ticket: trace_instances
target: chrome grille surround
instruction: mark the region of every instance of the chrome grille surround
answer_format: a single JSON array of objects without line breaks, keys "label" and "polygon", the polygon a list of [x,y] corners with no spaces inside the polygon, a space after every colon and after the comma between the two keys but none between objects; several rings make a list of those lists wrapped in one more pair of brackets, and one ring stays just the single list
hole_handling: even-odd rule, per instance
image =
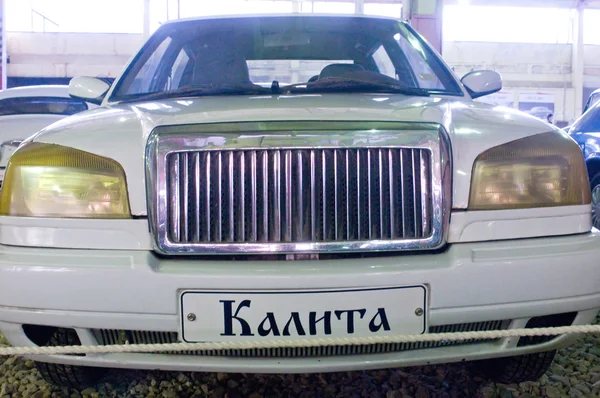
[{"label": "chrome grille surround", "polygon": [[[435,249],[444,245],[450,206],[450,151],[446,133],[438,124],[425,123],[365,122],[266,122],[264,123],[216,124],[158,127],[150,134],[146,155],[149,214],[156,250],[165,254],[239,254],[324,253],[417,250]],[[356,187],[347,181],[357,179]],[[398,191],[396,196],[390,195],[393,188]],[[394,183],[392,175],[400,180]]]},{"label": "chrome grille surround", "polygon": [[[252,349],[229,349],[200,351],[196,350],[190,351],[171,351],[162,353],[169,355],[184,355],[230,357],[284,358],[328,357],[332,356],[355,355],[398,352],[482,343],[498,341],[500,339],[473,339],[467,340],[409,343],[387,343],[364,345],[350,345],[280,348]],[[150,344],[173,343],[179,342],[176,332],[165,332],[101,329],[93,329],[92,332],[99,345],[107,346],[125,344]],[[505,320],[479,322],[436,326],[429,327],[429,334],[475,331],[507,330],[511,321]]]}]

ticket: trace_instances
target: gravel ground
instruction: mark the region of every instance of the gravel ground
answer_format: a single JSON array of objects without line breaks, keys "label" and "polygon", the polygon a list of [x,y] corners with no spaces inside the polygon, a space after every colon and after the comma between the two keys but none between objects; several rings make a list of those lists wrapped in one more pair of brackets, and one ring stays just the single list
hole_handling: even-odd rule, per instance
[{"label": "gravel ground", "polygon": [[[530,382],[512,385],[497,384],[479,377],[469,370],[469,364],[459,364],[406,368],[395,370],[332,373],[308,375],[254,375],[211,373],[124,371],[114,371],[100,384],[82,391],[78,391],[53,387],[44,382],[31,362],[15,357],[0,357],[0,398],[23,397],[43,398],[82,397],[96,398],[105,397],[221,397],[226,398],[248,397],[252,398],[273,397],[413,397],[417,398],[434,397],[533,397],[544,396],[552,398],[567,397],[600,397],[600,349],[598,336],[587,335],[581,338],[577,344],[561,351],[555,360],[551,370],[538,382]],[[9,344],[0,334],[0,346]]]}]

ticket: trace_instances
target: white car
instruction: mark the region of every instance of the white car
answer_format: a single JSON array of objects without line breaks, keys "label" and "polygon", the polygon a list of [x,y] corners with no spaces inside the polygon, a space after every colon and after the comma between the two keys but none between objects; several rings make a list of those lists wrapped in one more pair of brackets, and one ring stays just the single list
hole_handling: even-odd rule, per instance
[{"label": "white car", "polygon": [[544,120],[547,120],[547,116],[553,113],[553,111],[549,108],[545,106],[536,106],[527,111],[526,112],[526,113]]},{"label": "white car", "polygon": [[[480,70],[457,79],[442,60],[408,24],[392,19],[356,16],[289,15],[195,19],[164,24],[155,32],[112,86],[92,78],[73,78],[69,92],[77,97],[103,99],[102,106],[61,121],[25,142],[11,157],[0,199],[0,330],[13,346],[233,341],[356,337],[591,324],[600,308],[600,233],[591,229],[590,192],[583,156],[577,144],[559,129],[517,111],[472,101],[502,88],[498,73]],[[80,385],[93,381],[105,367],[198,371],[279,373],[320,372],[485,360],[479,367],[505,383],[536,379],[549,367],[556,350],[573,342],[575,336],[562,336],[419,344],[389,344],[287,349],[218,350],[204,353],[54,355],[34,357],[43,375],[55,384]],[[273,74],[294,85],[256,86],[248,60],[292,60],[287,79],[279,69]],[[304,60],[323,62],[318,76],[294,68]]]},{"label": "white car", "polygon": [[91,106],[87,102],[68,96],[68,85],[39,85],[13,88],[0,91],[0,184],[2,181],[6,166],[9,158],[23,140],[36,133],[45,127],[67,116],[87,110]]}]

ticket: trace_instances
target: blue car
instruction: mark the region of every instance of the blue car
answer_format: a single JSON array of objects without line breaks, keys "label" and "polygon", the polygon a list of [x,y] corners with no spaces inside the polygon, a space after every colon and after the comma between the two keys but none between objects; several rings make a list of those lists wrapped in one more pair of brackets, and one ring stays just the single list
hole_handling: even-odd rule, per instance
[{"label": "blue car", "polygon": [[579,144],[583,151],[586,162],[591,187],[592,197],[592,214],[594,227],[600,228],[600,102],[594,102],[580,118],[576,120],[568,132],[574,140]]}]

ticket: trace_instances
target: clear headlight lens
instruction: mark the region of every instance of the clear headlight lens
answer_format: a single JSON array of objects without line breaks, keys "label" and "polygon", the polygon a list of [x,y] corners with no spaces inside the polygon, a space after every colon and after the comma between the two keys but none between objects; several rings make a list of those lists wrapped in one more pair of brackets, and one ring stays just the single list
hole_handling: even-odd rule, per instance
[{"label": "clear headlight lens", "polygon": [[121,166],[113,160],[75,149],[52,144],[30,143],[17,150],[9,161],[0,197],[0,215],[42,217],[87,218],[131,218],[130,214],[125,175]]},{"label": "clear headlight lens", "polygon": [[558,132],[550,132],[520,139],[485,151],[477,157],[473,168],[469,206],[469,210],[494,210],[590,204],[590,191],[586,168],[581,150],[578,145],[567,136]]}]

